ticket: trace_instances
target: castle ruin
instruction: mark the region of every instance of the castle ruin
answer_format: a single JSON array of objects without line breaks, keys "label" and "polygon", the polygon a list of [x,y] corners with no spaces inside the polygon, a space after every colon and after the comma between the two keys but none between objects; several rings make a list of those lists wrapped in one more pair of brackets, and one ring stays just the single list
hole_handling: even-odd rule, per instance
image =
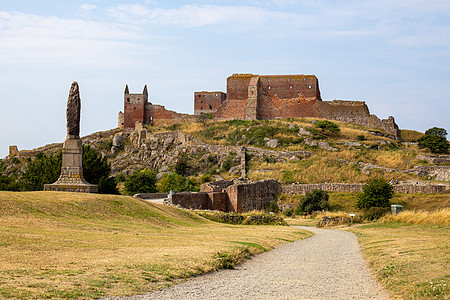
[{"label": "castle ruin", "polygon": [[203,113],[210,113],[215,120],[237,119],[248,120],[286,118],[314,117],[356,124],[367,127],[380,129],[396,139],[401,139],[400,131],[392,115],[387,119],[380,120],[377,116],[370,113],[368,108],[364,101],[346,101],[342,100],[324,101],[321,98],[318,80],[315,75],[268,75],[234,74],[227,78],[227,92],[216,91],[212,92],[203,91],[194,93],[194,115],[182,114],[167,109],[163,106],[148,102],[148,95],[147,86],[145,86],[142,94],[130,94],[126,85],[124,96],[124,113],[119,112],[119,128],[134,128],[136,121],[149,124],[158,119],[166,119],[194,121],[195,117]]}]

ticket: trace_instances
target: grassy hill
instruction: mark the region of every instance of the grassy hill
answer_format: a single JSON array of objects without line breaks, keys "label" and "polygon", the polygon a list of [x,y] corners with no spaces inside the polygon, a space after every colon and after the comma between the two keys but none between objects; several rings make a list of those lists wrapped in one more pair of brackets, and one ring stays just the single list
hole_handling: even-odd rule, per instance
[{"label": "grassy hill", "polygon": [[220,253],[225,259],[238,260],[248,255],[270,249],[279,244],[307,237],[308,233],[288,227],[258,226],[240,226],[215,223],[202,218],[194,213],[171,207],[147,203],[130,197],[102,195],[49,192],[0,192],[0,298],[96,298],[107,295],[128,295],[147,291],[171,284],[177,280],[212,270],[221,267],[215,257]]},{"label": "grassy hill", "polygon": [[[275,178],[283,184],[302,183],[341,182],[345,183],[366,182],[371,176],[383,177],[387,180],[394,178],[401,180],[420,179],[416,175],[408,173],[387,171],[382,167],[400,170],[407,170],[423,163],[415,157],[419,154],[426,154],[425,150],[419,149],[417,145],[402,143],[384,136],[382,131],[348,123],[334,122],[340,126],[340,133],[330,133],[315,127],[316,119],[308,118],[295,119],[257,120],[250,121],[238,120],[231,120],[204,124],[196,123],[175,123],[161,122],[156,126],[147,128],[154,133],[175,130],[180,130],[189,133],[210,144],[240,146],[249,146],[281,151],[311,151],[315,155],[307,159],[296,161],[276,161],[273,157],[265,156],[263,158],[249,157],[248,167],[249,171],[248,177],[253,180]],[[309,141],[328,142],[336,151],[325,150],[317,146],[308,145]],[[420,137],[421,132],[405,130],[408,141]],[[280,144],[275,148],[269,148],[266,144],[267,139],[277,139]],[[362,170],[360,164],[371,164],[381,167],[370,170]],[[228,179],[239,175],[234,176],[217,167],[220,176]],[[303,128],[309,135],[299,135],[299,128]],[[192,157],[192,164],[197,164],[196,158]]]}]

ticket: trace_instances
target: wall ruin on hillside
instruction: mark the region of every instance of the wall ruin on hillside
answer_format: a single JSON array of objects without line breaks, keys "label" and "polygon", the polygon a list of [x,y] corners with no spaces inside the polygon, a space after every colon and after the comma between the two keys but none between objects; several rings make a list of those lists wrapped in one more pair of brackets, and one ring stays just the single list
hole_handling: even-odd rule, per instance
[{"label": "wall ruin on hillside", "polygon": [[194,116],[206,113],[211,114],[216,119],[239,119],[246,120],[288,118],[315,117],[357,124],[367,127],[380,129],[396,139],[401,139],[400,131],[393,117],[381,120],[377,116],[370,114],[368,107],[363,101],[346,101],[342,100],[322,101],[317,77],[313,75],[268,75],[234,74],[227,78],[227,93],[217,91],[211,92],[203,91],[194,93],[194,115],[180,114],[166,109],[162,106],[148,102],[148,93],[146,85],[142,94],[130,94],[126,85],[124,96],[124,114],[119,113],[119,127],[133,128],[136,121],[151,125],[154,120],[165,119],[190,122],[195,120]]}]

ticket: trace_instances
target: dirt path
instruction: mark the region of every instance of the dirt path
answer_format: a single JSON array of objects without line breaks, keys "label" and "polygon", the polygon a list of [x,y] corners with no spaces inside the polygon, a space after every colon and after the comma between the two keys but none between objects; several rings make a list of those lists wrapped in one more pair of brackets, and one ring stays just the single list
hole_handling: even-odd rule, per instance
[{"label": "dirt path", "polygon": [[362,258],[356,238],[354,234],[347,232],[307,227],[297,227],[309,230],[315,233],[313,237],[281,246],[269,252],[261,254],[231,270],[224,270],[202,276],[157,292],[145,295],[132,297],[127,299],[389,299],[386,292],[379,287],[370,274],[368,268]]}]

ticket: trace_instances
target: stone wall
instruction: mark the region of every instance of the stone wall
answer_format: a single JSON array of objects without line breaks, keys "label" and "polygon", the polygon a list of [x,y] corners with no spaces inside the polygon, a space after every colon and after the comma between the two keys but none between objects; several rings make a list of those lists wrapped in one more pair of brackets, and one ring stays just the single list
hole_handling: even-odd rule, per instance
[{"label": "stone wall", "polygon": [[431,164],[439,164],[450,163],[450,155],[418,155],[417,158],[419,160],[424,160]]},{"label": "stone wall", "polygon": [[[360,183],[351,184],[337,183],[321,183],[319,184],[296,184],[292,185],[282,186],[282,192],[291,195],[304,195],[316,189],[321,190],[333,192],[362,192],[364,184]],[[436,193],[446,193],[450,190],[450,186],[446,185],[434,184],[422,184],[419,183],[415,184],[399,184],[393,186],[394,192],[399,193],[421,193],[425,194]]]},{"label": "stone wall", "polygon": [[271,179],[250,183],[244,183],[234,184],[224,189],[228,196],[231,206],[229,209],[233,212],[246,212],[254,210],[262,210],[266,208],[270,201],[275,199],[276,195],[281,194],[281,186],[276,180]]},{"label": "stone wall", "polygon": [[141,199],[163,199],[168,197],[168,193],[143,193],[139,194],[136,194],[132,196]]},{"label": "stone wall", "polygon": [[414,173],[421,177],[426,177],[430,176],[433,179],[437,181],[450,181],[450,166],[446,165],[442,165],[444,166],[415,166],[413,170],[409,170],[409,172]]}]

